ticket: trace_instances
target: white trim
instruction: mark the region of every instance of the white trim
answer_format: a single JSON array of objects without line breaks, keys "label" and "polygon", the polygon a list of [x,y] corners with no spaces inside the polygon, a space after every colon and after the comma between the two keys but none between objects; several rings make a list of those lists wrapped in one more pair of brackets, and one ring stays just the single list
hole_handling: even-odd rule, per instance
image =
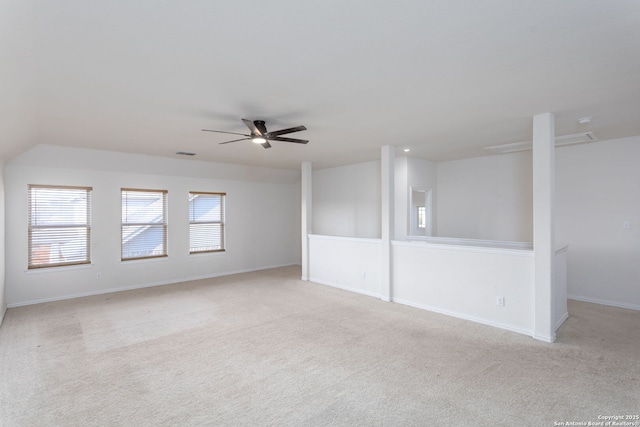
[{"label": "white trim", "polygon": [[28,268],[23,270],[25,274],[30,275],[34,274],[51,273],[75,270],[87,269],[96,267],[94,263],[85,263],[81,264],[67,265],[53,266],[41,267],[37,268],[29,269]]},{"label": "white trim", "polygon": [[[525,248],[520,249],[485,246],[477,246],[463,241],[468,239],[460,239],[461,243],[454,243],[453,240],[449,243],[441,243],[433,241],[392,241],[392,246],[423,247],[432,248],[442,250],[458,251],[482,253],[492,253],[505,255],[509,255],[529,257],[533,257],[533,250]],[[500,242],[494,242],[497,244]]]},{"label": "white trim", "polygon": [[540,341],[548,343],[554,343],[556,339],[556,334],[554,333],[551,335],[535,334],[535,332],[532,336],[532,338],[533,338]]},{"label": "white trim", "polygon": [[358,238],[354,237],[334,236],[313,234],[309,234],[308,237],[309,239],[322,240],[333,240],[355,242],[360,243],[377,244],[381,244],[381,239],[377,238]]},{"label": "white trim", "polygon": [[554,326],[554,331],[557,331],[562,325],[569,317],[569,313],[567,311],[559,320]]},{"label": "white trim", "polygon": [[168,285],[173,284],[193,281],[220,277],[244,273],[260,271],[270,269],[292,266],[298,264],[283,264],[279,265],[266,266],[252,269],[244,269],[209,275],[198,276],[183,278],[179,280],[172,280],[136,285],[107,289],[96,291],[73,294],[62,296],[29,301],[17,303],[7,304],[7,308],[12,308],[57,301],[93,296],[118,292],[140,289],[151,287]]},{"label": "white trim", "polygon": [[8,307],[9,306],[5,306],[3,309],[2,315],[0,315],[0,326],[1,326],[4,320]]},{"label": "white trim", "polygon": [[573,300],[603,305],[633,310],[640,310],[640,305],[632,304],[609,300],[573,295],[568,295],[567,298]]},{"label": "white trim", "polygon": [[[170,255],[166,254],[167,255],[151,256],[147,257],[135,258],[120,259],[119,262],[120,265],[131,265],[141,263],[165,262],[172,257]],[[225,251],[220,252],[224,253]]]},{"label": "white trim", "polygon": [[348,287],[340,285],[330,282],[315,278],[311,277],[310,276],[309,281],[319,284],[325,285],[344,290],[368,296],[377,298],[381,298],[380,293],[372,292],[367,291],[355,288]]},{"label": "white trim", "polygon": [[449,316],[478,323],[485,325],[494,327],[529,336],[531,336],[533,331],[529,329],[515,327],[501,323],[486,320],[467,315],[431,306],[421,304],[401,299],[393,298],[392,301],[401,304]]}]

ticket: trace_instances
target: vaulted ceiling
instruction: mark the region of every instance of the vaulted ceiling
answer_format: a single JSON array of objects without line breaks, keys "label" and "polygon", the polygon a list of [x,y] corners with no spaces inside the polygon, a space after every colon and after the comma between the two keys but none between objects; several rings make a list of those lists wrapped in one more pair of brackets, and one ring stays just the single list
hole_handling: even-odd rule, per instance
[{"label": "vaulted ceiling", "polygon": [[[0,155],[5,161],[38,143],[175,157],[177,151],[196,152],[194,159],[294,169],[304,160],[321,167],[378,159],[381,146],[411,147],[411,155],[438,161],[488,154],[482,147],[531,140],[531,115],[550,111],[556,114],[556,135],[593,131],[601,140],[640,134],[640,3],[636,0],[497,0],[299,1],[109,0],[0,0],[2,60],[0,110]],[[200,131],[204,128],[243,133],[247,130],[240,118],[265,120],[269,130],[305,124],[308,130],[290,136],[311,140],[307,145],[274,142],[268,151],[248,140],[219,146],[231,136]],[[591,124],[578,124],[578,117],[592,116]]]}]

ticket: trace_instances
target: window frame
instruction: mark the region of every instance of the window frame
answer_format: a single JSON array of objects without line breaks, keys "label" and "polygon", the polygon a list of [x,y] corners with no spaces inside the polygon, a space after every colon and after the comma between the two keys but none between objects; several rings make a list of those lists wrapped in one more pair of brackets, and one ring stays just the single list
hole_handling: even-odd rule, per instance
[{"label": "window frame", "polygon": [[[189,210],[188,214],[189,220],[189,254],[215,253],[224,252],[226,251],[226,192],[213,192],[193,191],[189,191]],[[192,220],[192,213],[191,206],[192,196],[198,196],[196,195],[211,196],[220,196],[221,202],[221,206],[220,219],[215,221],[198,221]],[[192,250],[192,227],[199,225],[212,225],[220,225],[220,249],[206,249]]]},{"label": "window frame", "polygon": [[[121,207],[121,235],[120,242],[121,244],[120,253],[121,262],[158,258],[168,257],[168,190],[145,189],[137,188],[121,188],[120,192],[121,200],[120,209]],[[162,245],[163,253],[156,255],[151,255],[128,257],[124,257],[124,230],[126,226],[153,227],[161,226],[162,232]],[[124,198],[125,192],[130,193],[156,193],[161,194],[162,204],[162,222],[125,222],[125,213]]]},{"label": "window frame", "polygon": [[[45,268],[52,268],[91,264],[92,229],[91,220],[91,195],[93,188],[84,186],[52,185],[28,184],[27,195],[27,226],[28,230],[27,251],[27,270],[35,270]],[[37,189],[45,189],[66,191],[71,190],[85,191],[86,205],[85,223],[76,223],[52,225],[50,224],[34,225],[34,219],[37,202],[34,198],[31,191]],[[43,229],[69,229],[72,228],[85,228],[85,241],[83,246],[86,255],[83,260],[66,262],[57,262],[35,263],[34,258],[34,246],[33,242],[34,236],[34,230]],[[73,213],[69,210],[62,213],[66,214]]]}]

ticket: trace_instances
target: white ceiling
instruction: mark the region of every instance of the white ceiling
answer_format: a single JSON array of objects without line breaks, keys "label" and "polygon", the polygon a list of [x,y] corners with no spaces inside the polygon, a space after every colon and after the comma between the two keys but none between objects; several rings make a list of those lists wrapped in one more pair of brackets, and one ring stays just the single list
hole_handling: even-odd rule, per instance
[{"label": "white ceiling", "polygon": [[[23,41],[15,41],[30,59],[22,63],[32,72],[33,134],[30,142],[177,157],[175,151],[196,151],[194,159],[295,169],[305,160],[322,167],[379,159],[380,146],[412,147],[411,155],[438,161],[486,154],[482,147],[531,139],[531,115],[552,111],[556,113],[556,135],[594,131],[601,140],[640,134],[640,1],[564,0],[403,0],[391,1],[331,0],[215,1],[195,0],[29,0],[31,18],[15,34],[31,33]],[[234,136],[202,132],[201,128],[247,132],[240,118],[265,119],[270,130],[305,124],[309,131],[289,135],[310,140],[308,146],[274,142],[268,151],[248,141],[218,145]],[[578,117],[594,117],[590,125],[577,124]],[[0,153],[4,158],[16,154],[15,146]]]}]

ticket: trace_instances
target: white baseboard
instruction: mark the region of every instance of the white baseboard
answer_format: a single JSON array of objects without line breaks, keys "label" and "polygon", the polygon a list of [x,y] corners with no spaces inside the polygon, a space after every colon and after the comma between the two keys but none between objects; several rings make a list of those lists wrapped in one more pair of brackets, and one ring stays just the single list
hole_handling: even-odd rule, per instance
[{"label": "white baseboard", "polygon": [[532,337],[537,340],[548,343],[552,343],[555,342],[556,338],[556,334],[554,333],[551,335],[546,335],[534,333]]},{"label": "white baseboard", "polygon": [[501,323],[478,318],[464,314],[436,307],[416,303],[409,301],[393,298],[392,301],[398,303],[409,306],[453,317],[471,321],[482,324],[506,330],[529,336],[533,336],[533,331],[523,328],[513,326]]},{"label": "white baseboard", "polygon": [[634,310],[640,310],[640,305],[630,304],[618,301],[606,300],[594,298],[575,295],[568,295],[568,299],[584,302],[587,302],[597,304],[610,306]]},{"label": "white baseboard", "polygon": [[5,317],[7,310],[8,307],[6,306],[4,306],[2,312],[2,314],[0,316],[0,326],[1,326]]},{"label": "white baseboard", "polygon": [[555,326],[554,324],[554,331],[557,331],[560,327],[569,317],[569,313],[567,311],[556,324]]},{"label": "white baseboard", "polygon": [[378,298],[381,298],[381,294],[373,292],[367,291],[361,289],[348,287],[315,278],[311,277],[308,280],[312,282],[333,287],[348,291],[365,295]]},{"label": "white baseboard", "polygon": [[115,288],[111,288],[95,291],[78,293],[56,297],[47,298],[16,303],[8,304],[7,307],[10,308],[37,304],[85,297],[126,291],[173,284],[213,278],[233,275],[236,274],[246,273],[291,266],[296,264],[286,264],[282,265],[267,266],[251,269],[244,269],[211,274],[207,275],[187,277],[177,280],[173,280],[149,283]]}]

